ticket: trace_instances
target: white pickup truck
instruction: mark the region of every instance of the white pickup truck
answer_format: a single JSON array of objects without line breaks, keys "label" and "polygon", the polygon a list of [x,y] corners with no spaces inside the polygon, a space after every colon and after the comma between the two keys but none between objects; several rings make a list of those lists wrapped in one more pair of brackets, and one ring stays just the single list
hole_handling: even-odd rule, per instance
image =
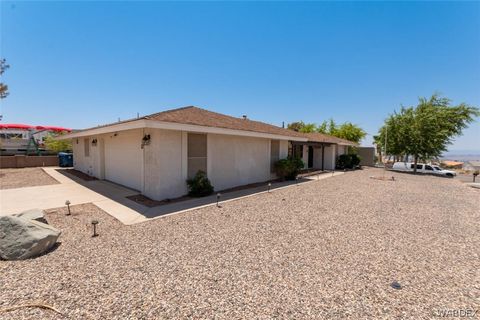
[{"label": "white pickup truck", "polygon": [[[454,171],[449,170],[445,170],[436,165],[431,165],[427,164],[417,163],[417,172],[421,173],[425,173],[443,176],[452,177],[456,176],[456,172]],[[414,163],[406,162],[395,162],[392,168],[392,170],[396,171],[413,172],[415,164]]]}]

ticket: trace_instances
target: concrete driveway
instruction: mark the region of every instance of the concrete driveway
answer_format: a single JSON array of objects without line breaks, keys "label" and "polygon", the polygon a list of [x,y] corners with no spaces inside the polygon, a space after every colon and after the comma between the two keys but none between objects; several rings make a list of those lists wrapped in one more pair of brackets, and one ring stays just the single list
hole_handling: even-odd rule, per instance
[{"label": "concrete driveway", "polygon": [[148,220],[140,213],[147,208],[125,198],[130,195],[138,194],[138,192],[106,181],[97,180],[85,182],[75,177],[65,175],[57,171],[59,168],[52,167],[48,167],[43,170],[55,179],[60,182],[59,184],[31,187],[12,189],[0,190],[0,215],[4,215],[18,213],[33,208],[48,209],[61,207],[65,206],[65,201],[68,200],[74,205],[88,203],[92,203],[104,210],[125,224],[132,224]]}]

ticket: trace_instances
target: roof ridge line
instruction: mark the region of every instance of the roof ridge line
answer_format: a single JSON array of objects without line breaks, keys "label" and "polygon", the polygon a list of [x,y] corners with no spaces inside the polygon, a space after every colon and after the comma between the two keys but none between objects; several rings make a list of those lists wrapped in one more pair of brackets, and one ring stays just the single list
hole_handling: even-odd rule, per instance
[{"label": "roof ridge line", "polygon": [[156,116],[160,114],[164,114],[173,112],[186,109],[193,108],[202,109],[192,105],[190,106],[186,106],[173,109],[170,109],[154,113],[147,115],[141,117],[141,119],[147,119],[150,117]]}]

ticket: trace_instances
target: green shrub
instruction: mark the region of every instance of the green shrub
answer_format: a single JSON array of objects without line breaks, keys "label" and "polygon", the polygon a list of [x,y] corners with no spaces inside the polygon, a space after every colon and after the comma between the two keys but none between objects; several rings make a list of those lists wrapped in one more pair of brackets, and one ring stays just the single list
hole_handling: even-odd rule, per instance
[{"label": "green shrub", "polygon": [[343,155],[338,156],[336,166],[337,168],[342,169],[351,168],[351,159],[350,155],[345,154],[341,154]]},{"label": "green shrub", "polygon": [[274,167],[275,169],[276,175],[283,180],[294,180],[298,174],[300,170],[304,167],[304,163],[303,162],[300,158],[289,157],[285,159],[282,159],[276,162]]},{"label": "green shrub", "polygon": [[354,168],[358,166],[359,166],[361,160],[360,156],[359,156],[356,154],[350,154],[352,168]]},{"label": "green shrub", "polygon": [[192,179],[188,179],[187,182],[188,187],[190,196],[198,197],[207,196],[213,193],[214,189],[210,181],[207,177],[206,173],[200,170],[196,173],[196,174]]},{"label": "green shrub", "polygon": [[62,133],[58,134],[49,134],[45,139],[44,143],[46,148],[51,151],[57,152],[67,152],[72,150],[72,143],[70,139],[64,140],[55,140],[55,138],[64,134],[65,133]]},{"label": "green shrub", "polygon": [[351,169],[356,167],[360,164],[361,158],[356,154],[341,154],[337,159],[336,167],[340,169]]}]

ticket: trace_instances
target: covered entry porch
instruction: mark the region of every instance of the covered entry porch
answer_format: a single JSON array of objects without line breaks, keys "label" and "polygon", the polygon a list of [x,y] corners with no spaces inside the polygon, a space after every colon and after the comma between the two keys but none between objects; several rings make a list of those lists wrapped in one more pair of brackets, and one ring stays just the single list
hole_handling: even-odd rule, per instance
[{"label": "covered entry porch", "polygon": [[334,170],[336,161],[337,151],[337,145],[332,143],[316,142],[302,142],[292,141],[289,150],[289,155],[301,158],[305,164],[304,169],[307,169],[315,171],[320,170],[318,171]]},{"label": "covered entry porch", "polygon": [[309,141],[290,141],[289,155],[301,158],[305,165],[304,169],[308,169],[326,171],[330,171],[335,169],[337,157],[340,155],[348,153],[348,147],[358,146],[354,142],[339,138],[320,133],[305,133],[303,134]]}]

